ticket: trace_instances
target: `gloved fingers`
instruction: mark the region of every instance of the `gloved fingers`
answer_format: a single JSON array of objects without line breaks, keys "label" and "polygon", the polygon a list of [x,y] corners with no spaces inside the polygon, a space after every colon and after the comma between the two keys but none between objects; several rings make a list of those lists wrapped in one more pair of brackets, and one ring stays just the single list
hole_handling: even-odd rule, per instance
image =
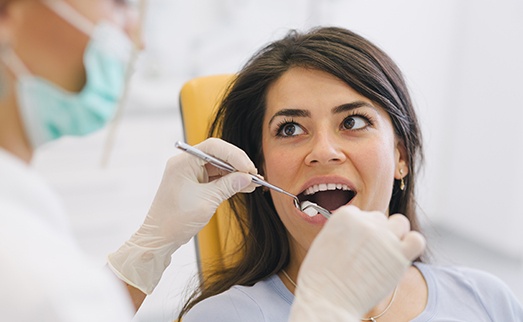
[{"label": "gloved fingers", "polygon": [[378,222],[385,222],[387,217],[383,213],[376,211],[363,211],[356,206],[352,205],[348,205],[338,208],[332,213],[337,215],[332,217],[331,220],[335,217],[351,216],[355,219],[367,221]]},{"label": "gloved fingers", "polygon": [[404,237],[402,241],[402,251],[406,258],[412,261],[419,257],[423,252],[425,250],[426,242],[425,238],[419,232],[415,231],[409,231]]},{"label": "gloved fingers", "polygon": [[[349,205],[347,206],[343,206],[334,211],[333,216],[331,217],[326,225],[334,221],[334,224],[339,227],[345,227],[343,230],[343,235],[350,231],[358,231],[359,233],[372,234],[380,234],[380,232],[387,230],[388,219],[384,213],[377,211],[363,211],[353,205]],[[325,227],[321,230],[325,229]]]},{"label": "gloved fingers", "polygon": [[230,172],[216,167],[209,163],[208,163],[206,164],[205,165],[205,169],[207,173],[208,177],[208,182],[213,181],[220,178],[221,177],[230,173]]},{"label": "gloved fingers", "polygon": [[401,239],[410,231],[410,222],[407,217],[401,214],[394,214],[388,217],[387,226],[394,234],[394,235]]},{"label": "gloved fingers", "polygon": [[207,198],[211,199],[215,204],[217,206],[222,202],[228,199],[234,195],[239,192],[252,192],[257,187],[252,181],[250,175],[245,173],[239,172],[233,172],[235,173],[230,173],[216,180],[210,182],[206,184],[206,190]]},{"label": "gloved fingers", "polygon": [[[209,138],[204,141],[200,143],[195,146],[196,147],[204,152],[209,154],[224,161],[228,163],[241,172],[249,173],[253,174],[257,174],[257,170],[254,164],[243,150],[227,142],[217,138]],[[217,172],[212,175],[223,174],[223,172]]]},{"label": "gloved fingers", "polygon": [[[237,184],[237,186],[233,189],[237,191],[234,193],[250,193],[254,191],[259,185],[254,183],[250,174],[247,174],[240,172],[237,173],[227,174],[228,178],[223,180],[225,181],[230,180],[233,184]],[[234,182],[239,181],[238,184]],[[248,183],[246,183],[246,180],[248,180]]]},{"label": "gloved fingers", "polygon": [[412,261],[417,258],[421,255],[425,248],[426,242],[424,237],[418,232],[410,230],[410,222],[407,217],[401,214],[396,214],[389,216],[388,227],[400,240],[402,248],[402,251],[406,258]]}]

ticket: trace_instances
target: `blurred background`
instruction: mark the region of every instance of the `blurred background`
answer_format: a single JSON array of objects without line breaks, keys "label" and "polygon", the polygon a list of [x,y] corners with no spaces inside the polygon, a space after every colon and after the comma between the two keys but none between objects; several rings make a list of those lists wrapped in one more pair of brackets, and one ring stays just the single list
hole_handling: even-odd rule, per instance
[{"label": "blurred background", "polygon": [[[290,29],[305,30],[316,25],[334,25],[348,28],[366,37],[384,49],[398,64],[406,77],[420,117],[424,136],[426,163],[419,182],[419,204],[434,263],[472,266],[491,272],[505,281],[519,298],[523,301],[523,169],[522,121],[523,117],[523,0],[426,0],[370,1],[334,0],[150,0],[145,23],[146,50],[141,55],[132,83],[130,100],[122,120],[116,129],[115,143],[107,166],[101,167],[102,153],[108,132],[104,131],[83,139],[68,139],[46,146],[37,154],[34,164],[64,199],[71,215],[73,228],[86,252],[103,265],[107,254],[113,251],[135,231],[144,218],[161,178],[165,163],[169,157],[178,153],[172,145],[183,138],[177,94],[185,81],[198,76],[236,72],[255,51],[270,41],[280,38]],[[173,256],[173,261],[156,290],[146,301],[134,321],[171,321],[176,316],[187,285],[197,272],[193,244],[189,243]]]}]

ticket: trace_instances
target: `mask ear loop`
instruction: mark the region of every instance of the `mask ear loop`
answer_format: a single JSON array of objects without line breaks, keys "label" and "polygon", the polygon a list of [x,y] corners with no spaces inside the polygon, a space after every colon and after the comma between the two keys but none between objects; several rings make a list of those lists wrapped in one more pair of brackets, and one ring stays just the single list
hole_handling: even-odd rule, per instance
[{"label": "mask ear loop", "polygon": [[4,96],[8,91],[9,86],[14,85],[7,81],[8,77],[6,74],[8,71],[14,75],[15,79],[19,79],[24,76],[31,76],[32,74],[28,68],[13,50],[13,49],[5,45],[0,45],[0,59],[3,63],[4,66],[0,66],[0,98]]},{"label": "mask ear loop", "polygon": [[11,71],[16,78],[20,78],[24,76],[28,76],[32,75],[32,74],[27,67],[13,50],[14,49],[5,47],[7,48],[1,48],[0,55],[0,59],[2,59],[7,69]]},{"label": "mask ear loop", "polygon": [[45,5],[63,19],[84,33],[89,36],[92,35],[95,28],[95,24],[81,14],[74,8],[66,2],[62,0],[43,0],[43,4]]},{"label": "mask ear loop", "polygon": [[[134,67],[139,54],[138,44],[133,42],[134,47],[126,71],[124,85],[124,89],[116,111],[115,116],[109,125],[108,131],[102,153],[101,162],[100,164],[101,168],[106,168],[108,165],[111,153],[114,148],[114,143],[116,136],[116,132],[123,116],[125,107],[127,104],[131,78],[134,73]],[[143,27],[146,13],[147,4],[147,0],[139,0],[139,20],[138,24],[139,28],[138,33],[141,35],[143,31]]]},{"label": "mask ear loop", "polygon": [[1,101],[8,91],[9,87],[9,83],[6,78],[7,78],[5,74],[6,72],[6,68],[2,65],[0,65],[0,99]]}]

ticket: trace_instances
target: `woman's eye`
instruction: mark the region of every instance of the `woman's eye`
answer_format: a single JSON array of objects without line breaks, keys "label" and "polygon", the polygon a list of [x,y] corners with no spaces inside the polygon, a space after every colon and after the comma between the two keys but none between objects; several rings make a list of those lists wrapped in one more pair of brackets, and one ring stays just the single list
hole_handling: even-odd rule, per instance
[{"label": "woman's eye", "polygon": [[368,124],[368,122],[364,117],[358,116],[350,116],[346,118],[345,118],[342,124],[342,125],[344,129],[353,130],[357,130],[365,128]]},{"label": "woman's eye", "polygon": [[305,132],[303,130],[298,124],[294,123],[288,123],[284,124],[279,128],[278,133],[279,136],[288,137],[297,135],[302,134]]}]

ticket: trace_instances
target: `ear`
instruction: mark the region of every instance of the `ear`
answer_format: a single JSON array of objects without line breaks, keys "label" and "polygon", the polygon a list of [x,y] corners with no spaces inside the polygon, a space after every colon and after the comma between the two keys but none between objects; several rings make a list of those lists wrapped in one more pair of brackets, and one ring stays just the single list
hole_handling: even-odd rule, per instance
[{"label": "ear", "polygon": [[409,168],[407,150],[403,142],[403,140],[397,140],[396,144],[395,153],[395,171],[394,178],[398,180],[402,179],[403,178],[408,174],[409,170]]}]

